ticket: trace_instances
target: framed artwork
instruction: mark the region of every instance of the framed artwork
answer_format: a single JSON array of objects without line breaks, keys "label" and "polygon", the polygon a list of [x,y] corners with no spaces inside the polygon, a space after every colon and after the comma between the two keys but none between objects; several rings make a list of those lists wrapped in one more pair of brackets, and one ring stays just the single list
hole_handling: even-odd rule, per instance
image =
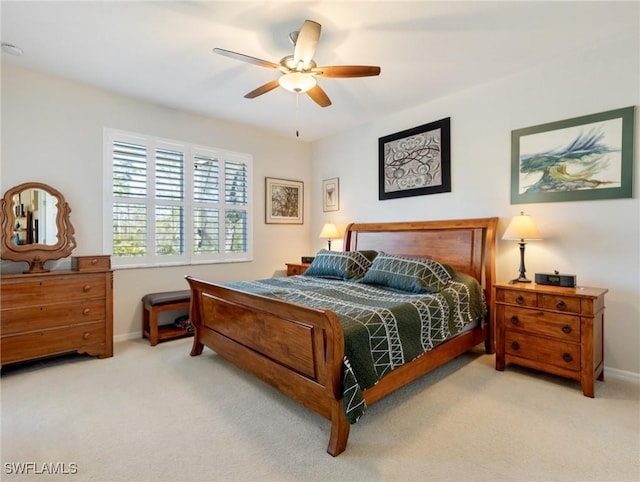
[{"label": "framed artwork", "polygon": [[339,204],[339,178],[333,178],[327,179],[322,181],[323,203],[323,212],[337,211],[340,209]]},{"label": "framed artwork", "polygon": [[632,197],[634,147],[633,143],[635,106],[623,108],[520,129],[512,131],[511,166],[511,204],[607,199]]},{"label": "framed artwork", "polygon": [[303,205],[304,201],[303,182],[299,181],[265,177],[265,191],[266,195],[265,210],[265,223],[270,224],[303,224]]},{"label": "framed artwork", "polygon": [[379,200],[448,192],[451,192],[450,141],[450,118],[443,119],[379,138]]}]

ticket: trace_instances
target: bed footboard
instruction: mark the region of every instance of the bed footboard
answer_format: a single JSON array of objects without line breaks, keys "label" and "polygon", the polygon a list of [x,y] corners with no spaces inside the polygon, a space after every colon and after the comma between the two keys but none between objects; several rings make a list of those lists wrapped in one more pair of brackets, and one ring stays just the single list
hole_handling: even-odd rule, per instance
[{"label": "bed footboard", "polygon": [[195,329],[191,356],[200,355],[205,345],[233,363],[252,373],[290,397],[331,421],[331,432],[327,452],[335,457],[346,449],[350,426],[343,412],[342,377],[342,366],[344,355],[344,339],[341,323],[332,311],[312,309],[253,294],[245,293],[214,284],[186,277],[192,291],[190,311],[190,319]]}]

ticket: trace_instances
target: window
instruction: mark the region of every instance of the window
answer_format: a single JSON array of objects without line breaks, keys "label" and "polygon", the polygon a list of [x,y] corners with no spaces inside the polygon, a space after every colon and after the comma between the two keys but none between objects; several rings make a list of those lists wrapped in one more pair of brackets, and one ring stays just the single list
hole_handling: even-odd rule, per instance
[{"label": "window", "polygon": [[113,267],[149,266],[209,262],[247,261],[252,259],[251,224],[251,175],[252,159],[250,155],[197,146],[109,129],[104,131],[105,200],[104,210],[105,230],[105,247],[112,252]]}]

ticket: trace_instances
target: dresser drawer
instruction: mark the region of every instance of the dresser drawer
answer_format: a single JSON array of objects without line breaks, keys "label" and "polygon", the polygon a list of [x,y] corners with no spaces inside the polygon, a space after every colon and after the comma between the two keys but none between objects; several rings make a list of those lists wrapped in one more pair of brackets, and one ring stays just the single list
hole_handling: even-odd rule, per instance
[{"label": "dresser drawer", "polygon": [[527,307],[537,307],[537,297],[536,293],[530,292],[526,292],[515,290],[498,290],[497,295],[496,301],[499,302]]},{"label": "dresser drawer", "polygon": [[76,351],[80,353],[87,351],[93,354],[99,354],[108,355],[106,345],[105,322],[94,322],[86,324],[38,331],[14,335],[4,336],[0,339],[1,364],[44,356]]},{"label": "dresser drawer", "polygon": [[1,336],[22,332],[29,332],[43,329],[52,328],[94,321],[105,320],[106,308],[104,299],[90,299],[92,300],[35,305],[27,307],[1,310]]},{"label": "dresser drawer", "polygon": [[32,280],[25,279],[14,282],[9,280],[3,282],[0,296],[3,307],[9,306],[14,307],[32,306],[36,303],[42,303],[87,299],[93,297],[104,297],[106,282],[104,274],[79,274],[75,276],[44,276],[36,277]]},{"label": "dresser drawer", "polygon": [[529,309],[506,306],[504,308],[504,328],[506,331],[513,330],[521,331],[531,334],[549,336],[560,340],[571,341],[576,343],[580,343],[580,320],[579,316],[551,313],[536,309]]},{"label": "dresser drawer", "polygon": [[71,258],[71,269],[78,271],[105,271],[110,270],[110,255],[103,255],[99,256],[75,256]]},{"label": "dresser drawer", "polygon": [[540,338],[530,335],[513,331],[507,331],[505,334],[505,351],[507,355],[515,356],[539,362],[543,364],[551,365],[578,372],[580,369],[580,345]]}]

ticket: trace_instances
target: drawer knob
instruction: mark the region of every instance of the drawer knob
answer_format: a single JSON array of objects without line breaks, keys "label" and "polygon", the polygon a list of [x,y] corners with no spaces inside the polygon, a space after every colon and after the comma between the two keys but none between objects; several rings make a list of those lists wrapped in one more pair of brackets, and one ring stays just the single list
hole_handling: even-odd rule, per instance
[{"label": "drawer knob", "polygon": [[83,335],[83,339],[85,340],[89,339],[90,335],[90,333],[89,332],[85,332]]},{"label": "drawer knob", "polygon": [[567,353],[565,352],[562,357],[565,362],[569,363],[569,362],[573,361],[573,359],[570,353]]},{"label": "drawer knob", "polygon": [[520,305],[524,304],[524,297],[521,295],[520,295],[516,297],[516,303]]},{"label": "drawer knob", "polygon": [[519,350],[520,346],[518,342],[517,341],[513,341],[511,344],[511,348],[515,350]]},{"label": "drawer knob", "polygon": [[85,308],[82,313],[82,314],[86,316],[87,315],[90,313],[90,309],[89,308]]},{"label": "drawer knob", "polygon": [[91,259],[90,263],[93,265],[95,265],[98,261],[98,259],[96,258],[92,258],[94,259]]},{"label": "drawer knob", "polygon": [[567,307],[566,303],[562,300],[561,300],[557,302],[556,307],[560,310],[566,310],[567,308]]},{"label": "drawer knob", "polygon": [[513,323],[511,324],[517,325],[519,324],[519,320],[517,315],[513,315],[510,321]]},{"label": "drawer knob", "polygon": [[562,326],[562,331],[566,334],[567,334],[571,333],[572,329],[570,325],[566,324]]},{"label": "drawer knob", "polygon": [[88,284],[84,286],[83,289],[84,292],[89,292],[91,289],[91,285]]}]

